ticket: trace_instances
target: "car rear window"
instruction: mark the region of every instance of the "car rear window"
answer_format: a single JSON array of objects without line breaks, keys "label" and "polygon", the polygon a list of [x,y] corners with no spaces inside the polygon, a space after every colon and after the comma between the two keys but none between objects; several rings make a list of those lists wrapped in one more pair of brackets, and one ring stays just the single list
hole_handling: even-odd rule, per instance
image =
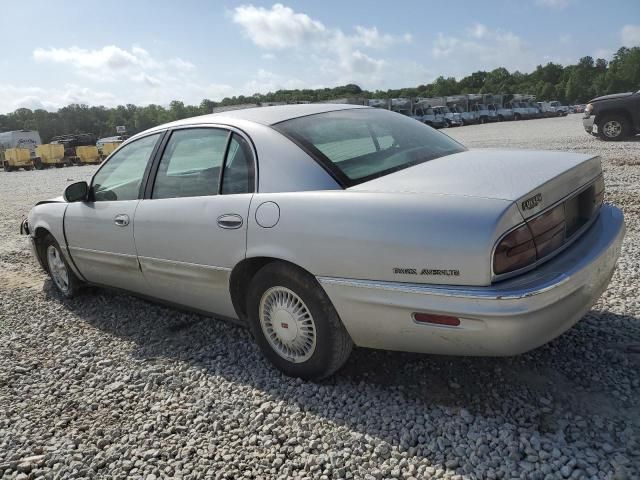
[{"label": "car rear window", "polygon": [[306,116],[289,120],[276,124],[274,128],[292,140],[312,156],[345,187],[354,185],[421,163],[465,150],[464,147],[449,137],[412,118],[385,110],[377,109],[349,109]]}]

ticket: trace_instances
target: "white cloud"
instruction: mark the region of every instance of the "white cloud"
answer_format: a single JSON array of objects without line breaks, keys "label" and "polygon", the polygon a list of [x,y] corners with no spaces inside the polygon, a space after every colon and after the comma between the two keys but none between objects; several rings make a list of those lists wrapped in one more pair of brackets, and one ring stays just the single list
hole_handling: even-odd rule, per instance
[{"label": "white cloud", "polygon": [[621,38],[623,46],[629,47],[640,46],[640,25],[634,25],[628,24],[623,27],[620,33]]},{"label": "white cloud", "polygon": [[464,74],[477,70],[489,70],[503,66],[510,70],[529,70],[535,67],[538,59],[527,44],[517,35],[509,31],[493,30],[482,24],[476,24],[463,35],[458,36],[439,33],[432,47],[432,54],[436,60],[447,60],[448,64],[460,66],[459,70],[454,74]]},{"label": "white cloud", "polygon": [[88,70],[93,72],[102,71],[118,72],[127,71],[134,68],[143,69],[153,69],[160,65],[151,57],[147,51],[139,47],[134,47],[129,51],[113,45],[94,50],[83,49],[76,46],[68,48],[36,48],[33,52],[34,60],[41,62],[52,62],[70,65],[80,71]]},{"label": "white cloud", "polygon": [[306,88],[308,85],[303,81],[299,79],[280,75],[264,69],[259,69],[253,77],[253,78],[244,84],[240,94],[248,95],[252,95],[255,93],[266,93],[281,89],[287,89]]},{"label": "white cloud", "polygon": [[47,88],[28,86],[18,86],[11,84],[0,84],[0,112],[9,112],[21,108],[53,110],[72,103],[113,106],[118,103],[118,98],[113,94],[109,92],[98,91],[70,83],[60,88]]},{"label": "white cloud", "polygon": [[259,47],[276,49],[289,48],[317,37],[324,36],[327,31],[326,27],[320,22],[312,19],[306,14],[294,12],[292,9],[281,4],[274,4],[271,9],[249,5],[238,6],[232,14],[233,21],[243,27],[247,36]]},{"label": "white cloud", "polygon": [[179,57],[172,58],[166,61],[162,61],[155,58],[145,49],[139,46],[134,46],[129,50],[113,45],[109,45],[98,49],[89,50],[74,46],[67,48],[36,48],[33,52],[33,59],[42,63],[48,62],[69,65],[78,75],[100,82],[111,82],[121,79],[125,79],[150,86],[157,86],[167,83],[176,75],[183,76],[196,70],[196,66],[192,63]]},{"label": "white cloud", "polygon": [[571,0],[536,0],[536,4],[540,6],[558,9],[562,9],[566,8],[569,4]]},{"label": "white cloud", "polygon": [[604,48],[600,48],[595,50],[593,57],[595,59],[601,58],[606,60],[610,60],[614,54],[614,50]]},{"label": "white cloud", "polygon": [[376,26],[368,27],[356,25],[352,34],[346,34],[340,29],[328,27],[321,22],[281,4],[275,4],[270,8],[258,7],[251,5],[244,5],[235,8],[231,15],[232,21],[241,27],[245,36],[261,49],[269,50],[268,55],[273,55],[272,51],[280,51],[303,52],[305,56],[313,55],[314,60],[332,83],[359,81],[370,82],[382,79],[382,71],[389,63],[383,59],[374,57],[368,50],[381,50],[394,44],[412,42],[412,36],[408,33],[398,36],[380,32]]},{"label": "white cloud", "polygon": [[178,57],[170,59],[167,63],[171,66],[180,71],[192,71],[196,69],[196,66],[192,63],[188,61],[182,59]]},{"label": "white cloud", "polygon": [[410,43],[412,40],[412,36],[409,32],[399,37],[388,34],[381,34],[375,26],[370,28],[357,25],[355,28],[356,34],[352,38],[354,44],[372,48],[384,48],[397,43]]}]

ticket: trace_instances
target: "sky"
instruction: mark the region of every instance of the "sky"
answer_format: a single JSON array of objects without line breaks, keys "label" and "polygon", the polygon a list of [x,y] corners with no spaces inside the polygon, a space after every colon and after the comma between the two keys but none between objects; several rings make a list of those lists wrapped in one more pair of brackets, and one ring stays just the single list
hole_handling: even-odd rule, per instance
[{"label": "sky", "polygon": [[584,55],[609,59],[620,46],[640,46],[640,0],[611,0],[607,2],[586,0],[378,1],[342,0],[263,2],[185,0],[125,1],[5,1],[0,19],[3,42],[0,64],[0,114],[23,107],[55,110],[70,103],[111,106],[130,103],[167,105],[172,99],[198,105],[203,98],[218,100],[228,96],[270,92],[282,88],[319,88],[354,83],[371,90],[417,86],[428,83],[441,75],[460,78],[472,72],[500,67],[526,72],[550,61],[563,64],[574,63]]}]

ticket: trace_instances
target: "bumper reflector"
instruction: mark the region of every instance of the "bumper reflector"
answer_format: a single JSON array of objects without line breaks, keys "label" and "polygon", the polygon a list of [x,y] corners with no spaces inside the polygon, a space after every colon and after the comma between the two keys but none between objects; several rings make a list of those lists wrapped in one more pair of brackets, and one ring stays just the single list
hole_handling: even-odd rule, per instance
[{"label": "bumper reflector", "polygon": [[449,316],[432,314],[415,312],[413,315],[414,320],[419,323],[424,323],[440,325],[453,326],[460,326],[460,319],[458,318]]}]

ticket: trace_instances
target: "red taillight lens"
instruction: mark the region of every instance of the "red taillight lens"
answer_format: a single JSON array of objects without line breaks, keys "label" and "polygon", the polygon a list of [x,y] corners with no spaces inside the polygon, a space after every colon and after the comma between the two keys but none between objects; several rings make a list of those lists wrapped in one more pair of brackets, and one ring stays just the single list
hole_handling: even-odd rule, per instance
[{"label": "red taillight lens", "polygon": [[542,258],[563,244],[565,237],[565,216],[564,203],[527,222],[533,235],[538,258]]},{"label": "red taillight lens", "polygon": [[417,312],[413,314],[414,321],[421,323],[427,323],[439,325],[452,326],[459,326],[460,322],[459,318],[450,316],[432,314],[424,313],[419,313]]},{"label": "red taillight lens", "polygon": [[530,264],[535,262],[537,258],[535,244],[530,229],[526,224],[511,232],[502,239],[496,248],[494,258],[494,274],[500,274],[505,273],[522,268]]}]

